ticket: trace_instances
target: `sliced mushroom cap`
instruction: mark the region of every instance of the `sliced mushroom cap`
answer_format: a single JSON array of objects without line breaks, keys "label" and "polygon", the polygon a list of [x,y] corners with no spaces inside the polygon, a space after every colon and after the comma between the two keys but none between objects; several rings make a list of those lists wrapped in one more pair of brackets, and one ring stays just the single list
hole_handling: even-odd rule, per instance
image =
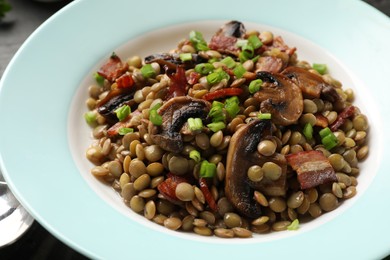
[{"label": "sliced mushroom cap", "polygon": [[179,153],[183,148],[183,142],[180,130],[187,121],[188,118],[201,118],[202,120],[206,119],[211,106],[210,103],[204,100],[191,98],[187,96],[182,96],[178,97],[172,98],[170,100],[161,106],[158,112],[162,117],[162,125],[158,127],[156,133],[151,133],[154,142],[167,151]]},{"label": "sliced mushroom cap", "polygon": [[[261,208],[254,198],[254,191],[259,190],[266,194],[278,196],[285,195],[286,185],[286,173],[287,165],[284,156],[277,154],[268,157],[261,155],[257,152],[257,145],[261,140],[270,136],[272,125],[269,120],[255,120],[247,125],[238,129],[234,134],[231,139],[227,155],[227,160],[225,182],[225,195],[236,209],[242,214],[251,218],[258,218],[261,214]],[[278,180],[274,182],[270,180],[263,180],[257,183],[253,182],[248,178],[247,173],[248,169],[255,164],[261,166],[265,163],[270,161],[276,163],[282,168],[282,175]]]},{"label": "sliced mushroom cap", "polygon": [[136,88],[117,88],[110,91],[106,97],[101,100],[97,105],[97,112],[101,115],[107,120],[112,123],[119,121],[116,115],[115,110],[120,107],[127,104],[131,107],[135,104],[133,98]]},{"label": "sliced mushroom cap", "polygon": [[246,31],[244,26],[241,22],[237,21],[230,21],[221,27],[213,36],[210,41],[209,46],[210,49],[220,51],[218,52],[230,54],[238,55],[239,47],[236,45],[237,39],[241,38],[245,35]]},{"label": "sliced mushroom cap", "polygon": [[207,62],[207,60],[197,54],[192,54],[192,59],[187,61],[182,61],[179,54],[161,53],[157,54],[155,54],[145,57],[145,63],[150,63],[155,62],[159,64],[161,68],[165,69],[166,73],[167,72],[175,71],[177,65],[183,65],[186,70],[189,69],[194,68],[197,64]]},{"label": "sliced mushroom cap", "polygon": [[259,91],[255,93],[254,97],[260,102],[260,111],[264,113],[271,113],[273,122],[278,125],[287,126],[296,123],[303,111],[303,100],[300,88],[294,83],[286,77],[280,74],[272,73],[262,71],[256,73],[257,78],[261,79],[265,83]]}]

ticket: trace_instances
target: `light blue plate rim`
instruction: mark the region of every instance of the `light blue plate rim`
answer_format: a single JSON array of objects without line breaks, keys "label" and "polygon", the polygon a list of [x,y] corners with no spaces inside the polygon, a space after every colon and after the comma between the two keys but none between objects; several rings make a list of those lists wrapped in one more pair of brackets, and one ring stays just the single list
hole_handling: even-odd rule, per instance
[{"label": "light blue plate rim", "polygon": [[[132,222],[105,203],[90,189],[78,172],[70,154],[67,137],[67,121],[70,103],[78,85],[92,67],[108,53],[130,39],[152,30],[184,22],[204,20],[229,20],[233,19],[271,25],[299,35],[323,47],[339,59],[367,85],[371,87],[383,121],[383,133],[389,133],[389,108],[387,98],[390,86],[388,61],[390,57],[388,46],[390,39],[390,21],[388,17],[358,0],[335,0],[323,1],[301,0],[292,1],[284,0],[265,1],[249,0],[241,4],[236,1],[217,0],[213,1],[201,0],[194,2],[178,0],[165,1],[79,0],[70,4],[48,20],[34,32],[19,50],[6,69],[0,84],[0,167],[14,194],[40,223],[62,241],[91,258],[108,259],[151,259],[155,257],[175,259],[200,259],[209,256],[217,256],[224,259],[237,259],[244,256],[275,258],[296,257],[307,259],[327,259],[331,257],[350,259],[375,259],[387,256],[390,252],[389,236],[390,194],[387,189],[390,177],[386,172],[389,168],[389,150],[384,151],[382,160],[378,160],[379,168],[372,184],[359,200],[341,215],[323,226],[302,234],[283,239],[263,243],[211,244],[179,238],[149,229],[137,223]],[[383,144],[389,144],[389,134],[383,137]]]}]

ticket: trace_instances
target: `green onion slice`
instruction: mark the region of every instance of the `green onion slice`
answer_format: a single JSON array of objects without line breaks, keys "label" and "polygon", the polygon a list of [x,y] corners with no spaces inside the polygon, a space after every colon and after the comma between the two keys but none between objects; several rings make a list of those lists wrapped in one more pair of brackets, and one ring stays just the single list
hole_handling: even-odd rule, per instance
[{"label": "green onion slice", "polygon": [[206,63],[200,63],[202,64],[197,64],[195,67],[195,72],[196,72],[202,75],[207,75],[214,71],[214,66],[212,64]]},{"label": "green onion slice", "polygon": [[84,117],[86,121],[89,125],[94,125],[96,123],[97,117],[96,112],[94,111],[89,111],[84,114]]},{"label": "green onion slice", "polygon": [[127,135],[125,134],[130,133],[134,132],[134,129],[132,128],[123,127],[118,130],[119,135]]},{"label": "green onion slice", "polygon": [[207,43],[204,39],[203,36],[200,32],[196,31],[191,31],[189,35],[189,39],[197,51],[204,51],[209,50],[208,45],[207,47]]},{"label": "green onion slice", "polygon": [[185,62],[186,61],[191,61],[192,59],[192,54],[190,53],[181,53],[180,52],[179,57],[181,60],[181,61]]},{"label": "green onion slice", "polygon": [[201,158],[201,156],[200,152],[196,150],[192,150],[189,154],[189,157],[195,161],[196,163],[200,162]]},{"label": "green onion slice", "polygon": [[206,160],[205,160],[201,163],[200,172],[200,177],[207,178],[211,178],[215,176],[216,172],[216,165],[212,163],[210,163]]},{"label": "green onion slice", "polygon": [[246,69],[240,64],[236,66],[233,70],[234,75],[238,78],[242,78],[246,71]]},{"label": "green onion slice", "polygon": [[251,81],[249,85],[249,91],[252,95],[253,94],[260,90],[261,86],[262,86],[263,82],[261,79],[257,79],[252,81]]},{"label": "green onion slice", "polygon": [[188,118],[187,120],[188,126],[191,131],[195,131],[202,130],[203,126],[203,124],[201,118]]},{"label": "green onion slice", "polygon": [[249,44],[255,49],[256,49],[260,48],[263,44],[257,35],[251,35],[248,39],[248,44]]},{"label": "green onion slice", "polygon": [[232,57],[229,56],[220,61],[224,64],[229,68],[231,69],[235,67],[236,65],[236,63]]},{"label": "green onion slice", "polygon": [[220,130],[224,129],[226,126],[224,122],[220,121],[218,122],[214,122],[207,125],[207,126],[210,130],[214,132],[218,132]]},{"label": "green onion slice", "polygon": [[94,75],[94,77],[97,83],[101,86],[105,85],[104,84],[104,77],[99,74],[100,73],[95,72]]},{"label": "green onion slice", "polygon": [[119,121],[123,121],[124,120],[129,116],[131,112],[131,108],[127,105],[124,105],[115,110],[116,115],[119,120]]},{"label": "green onion slice", "polygon": [[312,66],[314,70],[315,70],[322,75],[323,75],[327,72],[327,68],[326,64],[322,64],[314,63]]},{"label": "green onion slice", "polygon": [[264,120],[270,120],[271,118],[271,113],[259,113],[258,116],[259,119]]},{"label": "green onion slice", "polygon": [[239,104],[239,100],[237,96],[234,96],[225,100],[225,108],[230,117],[233,118],[239,113],[240,109]]},{"label": "green onion slice", "polygon": [[299,221],[300,220],[296,219],[288,226],[287,225],[287,230],[294,231],[299,229]]},{"label": "green onion slice", "polygon": [[156,76],[156,73],[151,64],[144,64],[146,65],[142,66],[140,70],[142,75],[143,75],[143,77],[147,79],[148,78],[152,78]]}]

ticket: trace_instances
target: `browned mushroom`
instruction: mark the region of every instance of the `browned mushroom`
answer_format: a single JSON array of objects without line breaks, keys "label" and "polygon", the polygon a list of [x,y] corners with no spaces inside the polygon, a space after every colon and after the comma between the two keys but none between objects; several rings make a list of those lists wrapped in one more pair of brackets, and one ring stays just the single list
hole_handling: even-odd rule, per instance
[{"label": "browned mushroom", "polygon": [[[257,152],[257,145],[261,140],[270,136],[272,124],[269,120],[254,120],[247,125],[238,129],[234,134],[231,139],[227,155],[227,160],[225,182],[225,195],[236,209],[242,214],[251,218],[255,218],[261,216],[261,208],[254,198],[254,191],[258,190],[268,195],[280,196],[285,195],[286,187],[286,174],[287,166],[286,161],[283,155],[277,154],[267,157],[262,155]],[[276,163],[282,168],[282,175],[277,181],[265,180],[265,178],[260,182],[252,182],[247,176],[247,172],[250,167],[257,164],[261,166],[265,163],[270,161]]]},{"label": "browned mushroom", "polygon": [[244,25],[238,21],[230,21],[221,27],[211,39],[209,45],[209,49],[216,50],[222,53],[237,55],[239,51],[239,47],[236,45],[238,38],[243,38],[246,32]]},{"label": "browned mushroom", "polygon": [[135,86],[131,88],[118,88],[110,90],[106,97],[101,100],[97,105],[97,111],[107,120],[111,123],[114,123],[118,121],[115,111],[118,108],[124,105],[128,105],[133,108],[134,108],[135,103],[133,99],[134,94],[137,89]]},{"label": "browned mushroom", "polygon": [[285,126],[296,123],[303,111],[303,100],[300,88],[294,83],[286,77],[280,74],[275,74],[262,71],[256,73],[257,78],[261,79],[265,83],[259,91],[255,93],[254,97],[260,102],[260,111],[263,113],[271,113],[272,120],[275,124]]},{"label": "browned mushroom", "polygon": [[203,121],[207,116],[210,109],[210,103],[204,100],[191,98],[187,96],[179,96],[171,99],[161,106],[158,112],[162,117],[162,125],[156,128],[157,133],[150,133],[155,143],[165,150],[172,152],[180,152],[183,148],[183,142],[180,130],[187,121],[188,118],[201,118]]},{"label": "browned mushroom", "polygon": [[205,62],[207,62],[207,60],[197,54],[190,54],[192,55],[192,59],[187,61],[182,61],[179,54],[163,53],[159,53],[161,54],[155,54],[145,57],[145,63],[150,63],[155,62],[159,64],[162,69],[169,73],[169,72],[173,72],[176,70],[176,66],[179,65],[183,66],[186,70],[189,69],[194,68],[197,64]]}]

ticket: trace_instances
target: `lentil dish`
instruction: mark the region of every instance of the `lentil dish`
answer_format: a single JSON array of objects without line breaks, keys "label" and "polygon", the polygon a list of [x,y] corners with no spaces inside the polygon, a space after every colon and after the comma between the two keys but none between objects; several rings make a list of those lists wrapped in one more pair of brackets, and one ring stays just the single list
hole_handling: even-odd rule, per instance
[{"label": "lentil dish", "polygon": [[133,56],[125,60],[113,53],[95,74],[96,83],[89,87],[89,97],[86,102],[89,111],[85,115],[86,122],[93,128],[92,133],[95,140],[86,151],[86,157],[95,165],[90,173],[119,192],[126,205],[149,220],[173,230],[192,232],[201,235],[227,238],[238,237],[245,238],[257,233],[263,234],[275,231],[299,229],[299,223],[309,221],[337,208],[343,201],[356,195],[360,162],[368,156],[367,134],[368,130],[368,118],[353,104],[354,92],[329,75],[326,64],[313,64],[298,59],[296,48],[288,46],[281,37],[267,31],[247,31],[240,21],[232,21],[225,24],[206,42],[201,32],[193,31],[172,50],[143,57]]}]

